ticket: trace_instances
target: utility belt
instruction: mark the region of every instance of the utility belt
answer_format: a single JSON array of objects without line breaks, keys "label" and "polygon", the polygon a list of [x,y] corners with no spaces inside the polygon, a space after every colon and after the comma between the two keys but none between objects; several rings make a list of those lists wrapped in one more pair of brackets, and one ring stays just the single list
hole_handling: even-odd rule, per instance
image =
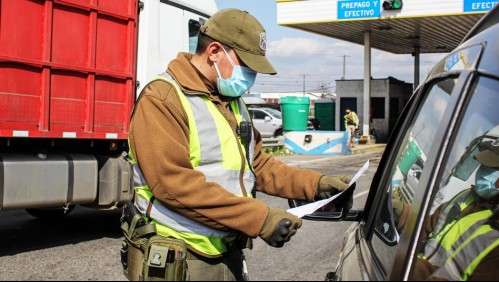
[{"label": "utility belt", "polygon": [[130,281],[185,281],[187,274],[187,258],[188,254],[187,247],[184,241],[173,238],[169,238],[157,235],[155,224],[148,223],[144,220],[131,201],[127,201],[123,209],[123,214],[121,218],[121,226],[124,236],[121,249],[121,260],[124,274]]}]

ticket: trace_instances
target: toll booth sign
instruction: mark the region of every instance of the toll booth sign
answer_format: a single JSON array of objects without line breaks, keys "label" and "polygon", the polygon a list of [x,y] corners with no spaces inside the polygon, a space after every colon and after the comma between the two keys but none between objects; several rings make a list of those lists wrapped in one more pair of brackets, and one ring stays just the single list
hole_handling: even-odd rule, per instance
[{"label": "toll booth sign", "polygon": [[338,12],[337,19],[344,19],[342,20],[349,19],[354,19],[377,18],[380,16],[380,0],[348,0],[344,1],[337,1],[338,8]]},{"label": "toll booth sign", "polygon": [[498,1],[492,0],[464,0],[464,12],[486,12],[490,10],[494,5],[498,3]]}]

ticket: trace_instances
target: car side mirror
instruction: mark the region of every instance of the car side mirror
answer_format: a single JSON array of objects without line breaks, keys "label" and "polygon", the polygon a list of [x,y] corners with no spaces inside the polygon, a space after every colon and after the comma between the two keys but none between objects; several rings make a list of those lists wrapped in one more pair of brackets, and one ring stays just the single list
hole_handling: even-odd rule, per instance
[{"label": "car side mirror", "polygon": [[270,116],[265,116],[264,120],[265,118],[265,122],[271,122],[272,120]]},{"label": "car side mirror", "polygon": [[[314,213],[306,215],[302,218],[305,219],[319,221],[359,221],[363,213],[363,209],[352,209],[348,210],[344,207],[347,200],[348,195],[344,193],[337,198],[315,211]],[[301,200],[293,199],[289,199],[288,202],[289,207],[292,208],[299,207],[311,203],[311,202]]]}]

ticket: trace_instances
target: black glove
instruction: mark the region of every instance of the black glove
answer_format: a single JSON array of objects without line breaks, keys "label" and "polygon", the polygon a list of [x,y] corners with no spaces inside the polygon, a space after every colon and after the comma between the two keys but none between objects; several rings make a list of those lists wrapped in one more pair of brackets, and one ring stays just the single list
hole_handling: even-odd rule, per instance
[{"label": "black glove", "polygon": [[315,199],[318,200],[326,199],[342,191],[346,190],[349,186],[350,179],[346,176],[322,176],[319,181],[318,187],[317,187]]},{"label": "black glove", "polygon": [[271,246],[281,248],[284,244],[284,243],[289,241],[291,237],[296,234],[298,228],[300,228],[302,224],[302,220],[294,215],[283,210],[275,208],[269,208],[269,212],[263,226],[259,236],[268,244]]}]

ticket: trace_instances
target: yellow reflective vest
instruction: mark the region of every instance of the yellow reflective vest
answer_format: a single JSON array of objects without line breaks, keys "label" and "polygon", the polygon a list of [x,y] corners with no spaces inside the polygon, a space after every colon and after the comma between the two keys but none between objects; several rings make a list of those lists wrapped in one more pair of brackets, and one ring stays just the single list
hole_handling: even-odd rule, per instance
[{"label": "yellow reflective vest", "polygon": [[493,214],[492,210],[486,209],[462,216],[461,214],[465,209],[478,200],[478,196],[473,193],[471,189],[467,189],[455,196],[444,209],[434,229],[426,243],[424,253],[419,255],[419,257],[429,260],[432,264],[440,267],[432,276],[455,281],[468,279],[483,259],[495,248],[499,245],[499,231],[488,224],[490,218]]},{"label": "yellow reflective vest", "polygon": [[[190,160],[195,170],[202,172],[205,176],[207,181],[217,183],[228,191],[238,196],[245,197],[252,197],[251,192],[255,182],[254,174],[247,159],[252,160],[254,153],[254,142],[249,141],[249,149],[247,153],[241,141],[228,122],[211,101],[204,95],[184,95],[177,83],[166,73],[165,73],[155,79],[165,81],[173,86],[179,96],[183,108],[187,114],[190,132],[189,141]],[[179,214],[160,204],[153,196],[130,149],[134,174],[135,204],[143,216],[156,225],[157,233],[162,236],[175,238],[183,240],[192,248],[209,256],[218,256],[225,253],[238,236],[237,232],[232,232],[215,229]],[[249,114],[241,97],[229,103],[239,125],[241,121],[251,121]],[[241,158],[241,149],[244,155],[248,154],[248,159]],[[251,139],[254,140],[253,131]]]}]

